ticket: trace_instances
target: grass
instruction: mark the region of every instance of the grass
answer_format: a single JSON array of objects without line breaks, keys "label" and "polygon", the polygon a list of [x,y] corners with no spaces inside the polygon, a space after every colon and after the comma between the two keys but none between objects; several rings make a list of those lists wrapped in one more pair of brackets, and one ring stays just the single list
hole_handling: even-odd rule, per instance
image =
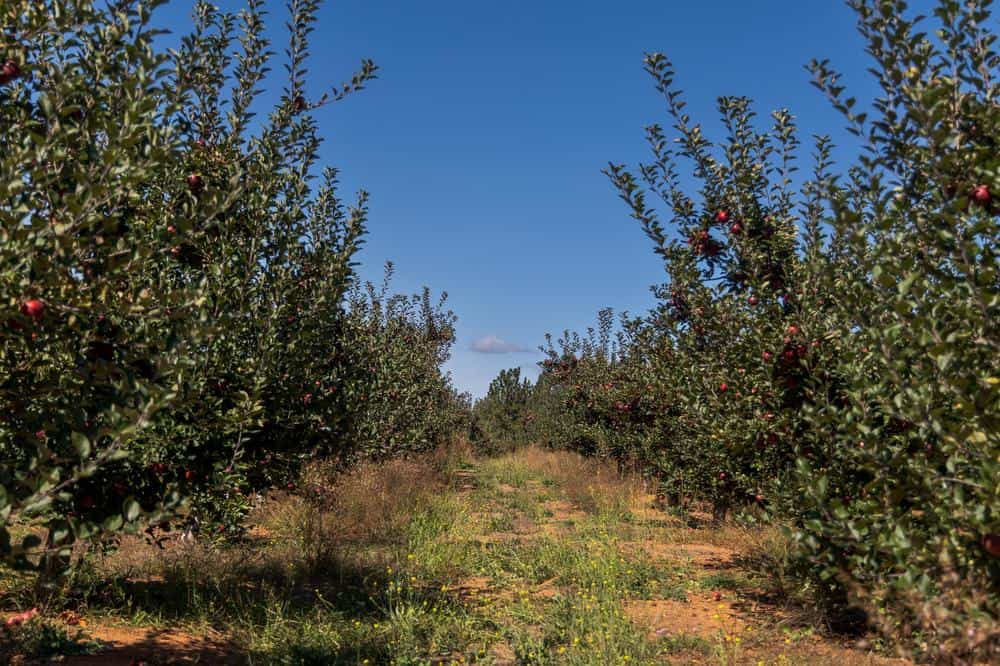
[{"label": "grass", "polygon": [[[682,551],[685,544],[730,549],[746,560],[773,566],[783,551],[777,532],[731,526],[693,530],[681,519],[651,510],[641,482],[604,465],[571,454],[530,449],[483,461],[452,454],[421,462],[403,461],[363,466],[344,476],[319,466],[307,470],[300,487],[322,487],[322,502],[285,494],[273,495],[254,515],[248,541],[221,548],[175,543],[163,551],[131,539],[110,556],[92,559],[80,594],[65,603],[85,609],[92,623],[177,628],[196,634],[214,630],[225,636],[238,664],[420,664],[443,663],[543,664],[762,663],[823,663],[803,656],[811,644],[802,633],[789,633],[775,617],[758,616],[753,637],[732,614],[712,616],[712,594],[723,590],[734,607],[765,593],[750,567],[716,570]],[[673,630],[701,612],[707,625],[690,631]],[[838,658],[838,664],[869,663]]]}]

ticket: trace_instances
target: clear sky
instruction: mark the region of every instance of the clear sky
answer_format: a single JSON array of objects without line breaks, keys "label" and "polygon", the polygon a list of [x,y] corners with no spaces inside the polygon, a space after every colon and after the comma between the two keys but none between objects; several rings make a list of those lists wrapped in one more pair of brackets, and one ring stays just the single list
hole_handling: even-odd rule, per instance
[{"label": "clear sky", "polygon": [[[846,146],[841,120],[811,83],[804,66],[812,57],[831,58],[860,99],[872,95],[873,84],[851,10],[838,0],[618,0],[505,0],[337,0],[324,5],[314,37],[311,77],[317,96],[323,84],[344,81],[363,56],[373,58],[381,69],[379,78],[364,92],[316,112],[325,136],[324,162],[341,169],[346,194],[363,187],[371,192],[370,236],[360,257],[364,278],[379,279],[384,261],[391,259],[397,268],[396,290],[445,290],[459,319],[457,344],[448,367],[458,387],[480,396],[499,369],[518,365],[534,372],[544,334],[586,328],[604,305],[639,313],[653,304],[648,286],[663,279],[663,267],[601,170],[610,160],[633,164],[647,156],[642,127],[652,122],[667,123],[661,101],[641,65],[644,51],[662,51],[673,60],[693,118],[703,120],[710,135],[717,134],[715,99],[720,95],[750,95],[764,120],[773,108],[788,106],[797,117],[805,145],[812,134],[827,133]],[[160,14],[167,26],[182,33],[189,25],[190,0],[173,0]],[[268,2],[275,46],[283,48],[284,3]],[[237,0],[217,2],[224,10],[241,7]],[[280,90],[280,73],[268,85]]]}]

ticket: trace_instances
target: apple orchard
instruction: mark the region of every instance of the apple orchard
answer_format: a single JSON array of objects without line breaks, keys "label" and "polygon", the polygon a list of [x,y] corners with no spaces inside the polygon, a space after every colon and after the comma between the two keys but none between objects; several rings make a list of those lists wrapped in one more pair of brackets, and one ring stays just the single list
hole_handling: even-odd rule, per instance
[{"label": "apple orchard", "polygon": [[[618,317],[605,309],[592,332],[548,338],[537,382],[505,370],[474,406],[442,369],[455,339],[455,315],[433,293],[393,294],[390,286],[362,283],[354,259],[366,235],[367,193],[343,197],[336,171],[317,163],[322,138],[312,110],[343,101],[376,79],[377,65],[365,59],[343,82],[316,92],[304,84],[318,0],[290,2],[287,70],[274,66],[261,0],[249,0],[238,15],[195,2],[195,25],[174,51],[157,47],[154,3],[10,0],[0,4],[0,170],[0,554],[4,567],[32,572],[40,597],[72,585],[72,573],[94,549],[110,549],[125,532],[155,539],[184,528],[220,548],[241,537],[256,497],[271,487],[309,496],[299,474],[310,461],[329,460],[345,468],[364,460],[423,455],[452,439],[470,439],[483,456],[534,443],[607,459],[649,479],[664,510],[708,506],[716,521],[750,520],[782,525],[795,557],[792,575],[817,608],[862,607],[870,624],[915,655],[955,663],[1000,658],[1000,419],[1000,295],[996,251],[1000,210],[1000,68],[989,2],[941,2],[919,23],[901,0],[851,0],[881,93],[874,100],[854,100],[826,60],[810,63],[814,83],[864,145],[856,162],[836,164],[828,136],[803,147],[791,110],[760,117],[746,97],[719,97],[722,136],[711,140],[688,112],[669,59],[651,52],[644,63],[668,115],[645,129],[650,158],[636,167],[611,162],[604,172],[663,263],[667,280],[654,288],[656,307],[638,316]],[[263,86],[281,90],[275,106],[260,114]]]}]

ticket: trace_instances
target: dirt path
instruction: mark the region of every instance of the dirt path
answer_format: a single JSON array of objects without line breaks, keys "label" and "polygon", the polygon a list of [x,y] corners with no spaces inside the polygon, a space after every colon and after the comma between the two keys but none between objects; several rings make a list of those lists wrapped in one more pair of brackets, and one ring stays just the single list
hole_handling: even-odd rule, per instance
[{"label": "dirt path", "polygon": [[[366,473],[353,492],[350,478],[337,485],[348,499],[320,512],[298,498],[282,495],[257,522],[253,538],[239,549],[141,550],[125,553],[131,580],[157,580],[156,596],[135,597],[130,606],[148,614],[164,614],[164,600],[184,599],[169,611],[187,627],[212,626],[212,631],[183,630],[161,619],[159,627],[137,626],[138,615],[107,609],[102,617],[86,617],[88,633],[106,644],[94,655],[67,657],[62,663],[76,665],[246,664],[251,663],[352,664],[643,664],[899,666],[909,663],[874,653],[865,639],[831,636],[808,624],[808,615],[778,604],[768,595],[767,578],[755,572],[750,554],[779,550],[782,542],[772,530],[711,525],[703,516],[674,515],[661,510],[637,480],[620,478],[614,471],[573,455],[528,449],[500,459],[476,460],[431,483],[415,466]],[[352,529],[346,531],[344,508],[353,501],[359,506]]]}]

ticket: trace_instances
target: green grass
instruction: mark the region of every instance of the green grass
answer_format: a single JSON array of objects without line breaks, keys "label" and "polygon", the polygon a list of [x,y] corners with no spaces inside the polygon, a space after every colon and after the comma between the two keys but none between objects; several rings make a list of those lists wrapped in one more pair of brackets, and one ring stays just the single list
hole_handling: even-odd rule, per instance
[{"label": "green grass", "polygon": [[[686,602],[689,595],[749,587],[750,582],[741,572],[699,572],[689,563],[653,559],[641,545],[670,540],[670,527],[636,520],[629,488],[590,483],[590,477],[574,478],[536,458],[532,464],[507,457],[479,462],[468,470],[476,484],[443,482],[394,513],[381,506],[386,531],[366,530],[362,538],[342,535],[338,517],[292,497],[273,507],[261,524],[269,530],[266,538],[221,548],[171,549],[135,563],[115,566],[98,558],[77,579],[77,596],[65,603],[86,601],[91,617],[106,616],[131,625],[184,628],[196,633],[210,627],[228,636],[256,664],[374,664],[485,663],[514,659],[523,664],[649,664],[694,655],[713,664],[738,663],[743,648],[720,630],[719,636],[650,635],[652,628],[628,619],[629,603],[650,600]],[[558,520],[545,504],[549,499],[573,506],[573,521]],[[26,579],[10,574],[7,601],[15,600]],[[76,649],[55,637],[56,651]],[[364,503],[365,485],[353,499]]]}]

